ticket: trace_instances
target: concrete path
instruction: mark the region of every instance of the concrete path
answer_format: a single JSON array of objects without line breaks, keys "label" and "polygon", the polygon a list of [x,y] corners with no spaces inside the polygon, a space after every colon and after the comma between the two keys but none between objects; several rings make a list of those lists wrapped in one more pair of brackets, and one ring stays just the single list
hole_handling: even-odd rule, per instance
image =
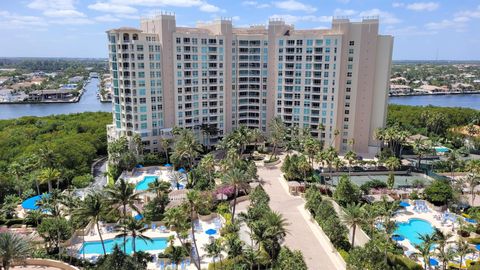
[{"label": "concrete path", "polygon": [[270,206],[273,210],[282,214],[287,220],[289,224],[287,228],[289,232],[285,240],[285,245],[292,249],[300,250],[303,254],[304,258],[309,270],[322,270],[345,269],[345,263],[338,254],[329,240],[317,224],[310,219],[308,212],[304,210],[304,202],[303,198],[291,196],[288,192],[288,188],[286,182],[282,179],[280,169],[281,163],[274,168],[266,168],[262,166],[258,166],[258,174],[263,183],[263,187],[270,197]]}]

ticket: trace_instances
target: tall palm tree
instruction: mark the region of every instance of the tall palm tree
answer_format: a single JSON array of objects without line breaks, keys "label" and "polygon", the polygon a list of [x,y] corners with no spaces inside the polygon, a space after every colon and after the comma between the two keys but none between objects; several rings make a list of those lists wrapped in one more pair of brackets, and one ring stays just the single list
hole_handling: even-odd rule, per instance
[{"label": "tall palm tree", "polygon": [[248,182],[248,178],[246,176],[246,172],[242,170],[239,168],[234,168],[226,172],[223,178],[224,183],[231,185],[235,189],[233,190],[234,196],[233,205],[231,218],[231,222],[233,223],[235,217],[236,203],[239,190],[245,187],[246,186]]},{"label": "tall palm tree", "polygon": [[52,187],[52,182],[59,181],[61,174],[59,170],[49,167],[48,168],[42,169],[38,177],[40,181],[42,184],[46,183],[48,184],[48,188],[50,194],[51,193],[53,188]]},{"label": "tall palm tree", "polygon": [[205,201],[204,197],[200,194],[200,192],[196,190],[192,190],[187,193],[187,202],[189,210],[190,216],[191,234],[193,243],[197,256],[195,259],[195,264],[198,270],[200,270],[200,258],[197,245],[195,234],[195,227],[194,223],[196,214],[205,207]]},{"label": "tall palm tree", "polygon": [[186,160],[190,169],[194,168],[193,167],[193,161],[199,154],[202,150],[202,146],[197,140],[194,134],[191,130],[185,129],[179,129],[176,137],[174,146],[174,150],[172,154],[172,159],[177,161]]},{"label": "tall palm tree", "polygon": [[311,167],[315,166],[314,165],[313,163],[315,155],[319,152],[321,151],[321,143],[317,140],[311,136],[309,136],[304,140],[303,147],[303,152],[308,156]]},{"label": "tall palm tree", "polygon": [[350,150],[345,154],[344,159],[346,159],[348,163],[349,176],[351,173],[351,169],[352,167],[355,163],[357,159],[357,155],[354,151]]},{"label": "tall palm tree", "polygon": [[1,265],[4,270],[9,270],[13,262],[20,262],[27,258],[32,254],[33,250],[32,246],[29,240],[28,240],[19,234],[15,234],[10,232],[0,233],[0,257]]},{"label": "tall palm tree", "polygon": [[211,183],[213,180],[213,175],[215,172],[215,161],[214,156],[210,153],[209,153],[202,158],[200,162],[200,167],[202,167],[207,173],[209,182]]},{"label": "tall palm tree", "polygon": [[[135,192],[135,188],[133,184],[128,183],[124,178],[120,178],[114,186],[109,187],[105,188],[105,192],[107,200],[107,204],[111,206],[111,211],[115,211],[121,208],[122,214],[122,219],[126,221],[127,215],[127,206],[139,213],[140,212],[135,204],[140,202],[139,194]],[[124,249],[124,253],[126,253],[126,231],[124,227],[124,241],[123,245]]]},{"label": "tall palm tree", "polygon": [[165,155],[166,162],[168,165],[169,161],[169,156],[168,152],[171,142],[171,140],[167,138],[161,138],[160,141],[160,146],[162,149]]},{"label": "tall palm tree", "polygon": [[220,269],[223,269],[222,255],[221,253],[223,249],[222,239],[215,239],[207,243],[203,246],[203,248],[207,255],[208,256],[213,258],[213,266],[214,270],[216,270],[216,258],[219,258],[220,264]]},{"label": "tall palm tree", "polygon": [[354,247],[355,241],[356,228],[362,224],[364,223],[364,209],[358,204],[351,204],[344,208],[344,213],[342,213],[342,220],[344,224],[351,228],[352,228],[352,235],[351,246]]},{"label": "tall palm tree", "polygon": [[180,263],[186,254],[186,252],[184,248],[179,246],[175,246],[174,243],[174,239],[176,239],[172,236],[170,236],[169,239],[169,246],[165,249],[164,254],[169,260],[175,264],[175,269],[179,270],[178,269],[178,267]]},{"label": "tall palm tree", "polygon": [[389,190],[390,189],[392,189],[394,185],[395,178],[394,173],[395,170],[401,166],[401,164],[398,158],[391,156],[393,157],[389,157],[385,162],[385,166],[389,169],[389,181],[387,182]]},{"label": "tall palm tree", "polygon": [[417,167],[419,170],[421,163],[422,157],[423,157],[428,154],[431,154],[433,151],[431,144],[431,142],[425,139],[419,138],[418,138],[413,141],[412,146],[414,151],[417,156],[418,160]]},{"label": "tall palm tree", "polygon": [[249,132],[251,132],[250,136],[251,140],[254,144],[254,147],[257,152],[258,150],[258,143],[264,140],[264,138],[263,134],[261,130],[257,128],[254,129]]},{"label": "tall palm tree", "polygon": [[[183,181],[185,179],[185,175],[184,174],[177,171],[172,171],[169,175],[168,177],[171,183],[174,183],[174,185],[177,189],[179,187],[179,183]],[[191,183],[192,185],[195,183]]]},{"label": "tall palm tree", "polygon": [[152,239],[143,234],[149,229],[148,227],[143,220],[137,220],[131,217],[118,224],[120,225],[117,226],[122,229],[123,232],[117,235],[116,237],[123,237],[124,239],[128,236],[131,236],[132,240],[132,247],[133,253],[136,253],[136,239],[138,238],[146,242],[148,241],[152,242]]},{"label": "tall palm tree", "polygon": [[103,215],[106,208],[105,202],[102,194],[98,192],[92,192],[86,196],[82,204],[78,208],[73,210],[73,215],[79,218],[80,220],[95,224],[101,242],[104,255],[107,255],[101,229],[100,228],[99,222],[102,218]]},{"label": "tall palm tree", "polygon": [[16,181],[16,187],[18,187],[18,195],[20,196],[22,192],[24,183],[23,184],[20,180],[20,178],[24,173],[25,172],[23,167],[17,162],[12,162],[8,168],[8,172],[9,174],[14,176]]},{"label": "tall palm tree", "polygon": [[276,158],[276,151],[278,146],[284,141],[286,132],[286,128],[281,118],[277,117],[273,119],[272,120],[269,125],[270,131],[269,137],[268,138],[270,143],[273,146],[272,153],[270,160],[272,160]]},{"label": "tall palm tree", "polygon": [[457,150],[453,150],[449,152],[448,151],[447,157],[447,161],[449,165],[451,174],[451,178],[453,181],[454,177],[454,169],[457,164],[458,164],[459,160],[459,155]]},{"label": "tall palm tree", "polygon": [[423,241],[422,242],[421,244],[414,244],[415,248],[419,251],[418,254],[422,256],[424,263],[424,269],[430,269],[430,256],[432,251],[431,248],[435,241],[435,239],[433,235],[426,234],[422,235],[419,234],[419,239]]},{"label": "tall palm tree", "polygon": [[307,174],[311,169],[312,168],[307,159],[303,154],[299,159],[297,164],[298,168],[302,174],[303,178],[304,186],[306,189],[306,182]]},{"label": "tall palm tree", "polygon": [[456,241],[457,251],[457,256],[461,257],[460,258],[460,263],[459,265],[461,269],[463,262],[463,260],[468,253],[474,252],[474,251],[464,239],[460,238]]},{"label": "tall palm tree", "polygon": [[445,270],[448,262],[451,258],[452,253],[447,248],[447,244],[449,243],[449,239],[452,237],[452,233],[445,233],[437,228],[435,228],[434,236],[434,240],[436,244],[438,244],[437,248],[436,248],[439,252],[438,256],[440,260],[442,260],[443,269]]},{"label": "tall palm tree", "polygon": [[161,198],[161,197],[169,192],[171,187],[171,184],[165,181],[159,180],[158,178],[153,181],[154,182],[149,183],[148,188],[148,189],[156,194],[157,198]]},{"label": "tall palm tree", "polygon": [[189,247],[185,241],[188,236],[188,230],[191,226],[188,220],[189,213],[187,212],[185,207],[181,206],[179,207],[175,207],[171,208],[166,211],[164,219],[165,225],[174,230],[176,234],[177,239],[178,239],[185,250],[190,256],[192,261],[194,261],[193,255],[190,251]]},{"label": "tall palm tree", "polygon": [[475,189],[480,183],[480,177],[475,175],[476,174],[468,174],[464,179],[465,183],[468,185],[471,197],[472,206],[473,204],[475,199],[476,193],[475,194]]}]

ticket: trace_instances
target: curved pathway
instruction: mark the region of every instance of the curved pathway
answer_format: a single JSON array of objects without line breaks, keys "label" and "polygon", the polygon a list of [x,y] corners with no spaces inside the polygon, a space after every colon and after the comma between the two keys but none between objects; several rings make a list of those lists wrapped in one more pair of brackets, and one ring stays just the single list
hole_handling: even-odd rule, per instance
[{"label": "curved pathway", "polygon": [[270,206],[273,210],[282,214],[287,220],[289,224],[287,228],[289,232],[285,240],[285,245],[292,249],[299,249],[303,254],[304,258],[309,270],[324,270],[345,269],[345,263],[316,222],[312,221],[308,213],[304,208],[304,200],[299,197],[292,196],[287,192],[288,188],[285,181],[282,178],[282,174],[280,170],[281,163],[274,168],[268,168],[261,166],[258,167],[258,174],[263,183],[263,187],[270,197]]}]

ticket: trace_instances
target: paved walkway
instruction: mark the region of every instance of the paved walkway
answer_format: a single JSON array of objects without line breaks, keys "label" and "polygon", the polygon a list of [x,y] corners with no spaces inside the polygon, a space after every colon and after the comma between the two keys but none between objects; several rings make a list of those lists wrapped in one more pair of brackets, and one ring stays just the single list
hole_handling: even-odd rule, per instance
[{"label": "paved walkway", "polygon": [[285,182],[281,183],[282,178],[280,169],[281,163],[274,168],[266,168],[260,165],[258,169],[258,174],[263,183],[263,187],[270,197],[270,207],[275,211],[280,213],[288,220],[289,224],[287,228],[289,232],[285,240],[285,244],[292,249],[296,249],[302,251],[304,258],[309,270],[322,270],[345,269],[345,263],[339,256],[328,239],[318,225],[310,220],[309,214],[304,208],[304,202],[302,198],[291,196],[287,191],[288,188]]}]

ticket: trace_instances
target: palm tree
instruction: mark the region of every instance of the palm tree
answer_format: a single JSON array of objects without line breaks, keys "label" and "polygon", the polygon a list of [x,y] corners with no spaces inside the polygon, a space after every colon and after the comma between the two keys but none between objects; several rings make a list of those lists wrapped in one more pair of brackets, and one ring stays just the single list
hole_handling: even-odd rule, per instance
[{"label": "palm tree", "polygon": [[160,142],[160,146],[164,152],[167,165],[169,162],[169,157],[168,152],[171,142],[171,140],[167,138],[161,138],[159,144]]},{"label": "palm tree", "polygon": [[193,243],[197,256],[196,261],[195,259],[195,264],[198,270],[200,270],[200,258],[197,245],[195,234],[195,216],[198,212],[200,210],[205,207],[205,198],[201,196],[200,192],[196,190],[192,190],[187,193],[187,202],[190,214],[190,220],[192,239]]},{"label": "palm tree", "polygon": [[460,238],[456,241],[457,251],[457,256],[461,257],[460,258],[459,266],[462,267],[464,257],[469,253],[474,251],[474,250],[470,248],[469,244],[464,239]]},{"label": "palm tree", "polygon": [[186,211],[185,207],[173,207],[166,211],[164,219],[165,225],[174,230],[177,238],[180,242],[184,249],[190,256],[191,260],[194,261],[193,255],[184,239],[188,237],[188,229],[191,227],[188,221],[188,213]]},{"label": "palm tree", "polygon": [[438,256],[440,260],[442,260],[443,269],[445,270],[448,262],[451,258],[452,253],[447,249],[446,248],[448,243],[449,243],[448,239],[452,237],[452,233],[445,233],[437,228],[435,228],[434,237],[435,243],[437,243],[438,244],[437,249],[439,251],[439,255]]},{"label": "palm tree", "polygon": [[457,150],[451,150],[447,155],[447,161],[450,167],[451,177],[452,181],[454,178],[454,169],[457,164],[458,164],[459,160],[459,155]]},{"label": "palm tree", "polygon": [[43,212],[37,209],[35,210],[31,210],[26,213],[25,218],[25,222],[28,224],[34,224],[35,227],[38,227],[39,224],[45,215]]},{"label": "palm tree", "polygon": [[0,233],[0,258],[2,266],[4,270],[9,270],[12,263],[18,261],[22,261],[31,255],[33,249],[31,245],[30,241],[23,237],[19,234],[16,234],[8,232],[3,232],[5,233]]},{"label": "palm tree", "polygon": [[145,232],[149,229],[145,222],[141,219],[139,220],[133,219],[135,218],[130,217],[119,224],[118,227],[122,229],[123,232],[117,235],[116,237],[122,237],[125,239],[127,236],[131,236],[132,240],[132,247],[133,253],[136,253],[136,239],[138,238],[144,241],[145,242],[149,241],[152,242],[152,239],[144,235]]},{"label": "palm tree", "polygon": [[414,140],[412,144],[414,152],[416,153],[418,160],[417,167],[419,170],[421,163],[422,157],[428,154],[432,153],[433,150],[432,149],[430,141],[420,138],[418,138]]},{"label": "palm tree", "polygon": [[351,246],[354,247],[356,230],[357,226],[358,226],[364,223],[364,209],[358,204],[350,204],[344,209],[344,213],[342,215],[342,220],[344,224],[351,228],[352,228],[352,235]]},{"label": "palm tree", "polygon": [[269,139],[269,143],[273,145],[272,154],[270,158],[270,161],[276,158],[276,152],[278,145],[282,143],[283,142],[285,138],[286,128],[281,118],[277,117],[272,119],[271,123],[269,124],[270,132],[268,139]]},{"label": "palm tree", "polygon": [[188,162],[189,169],[193,169],[193,161],[199,154],[202,150],[202,146],[197,140],[194,134],[191,130],[185,129],[179,129],[176,138],[174,146],[174,150],[172,154],[172,159],[175,160],[180,161],[184,159]]},{"label": "palm tree", "polygon": [[346,159],[348,163],[349,176],[351,173],[351,169],[357,159],[357,155],[354,151],[350,150],[345,154],[344,159]]},{"label": "palm tree", "polygon": [[8,172],[9,174],[14,176],[16,181],[16,187],[18,187],[18,195],[20,196],[22,192],[23,188],[22,189],[24,182],[23,184],[20,180],[20,178],[24,173],[24,168],[17,162],[12,162],[8,168]]},{"label": "palm tree", "polygon": [[213,180],[213,175],[215,172],[215,161],[214,156],[210,153],[206,155],[205,155],[200,162],[200,167],[202,167],[207,173],[209,182],[211,183]]},{"label": "palm tree", "polygon": [[164,254],[169,260],[175,264],[175,269],[178,269],[178,267],[180,263],[186,254],[186,252],[184,248],[179,246],[175,246],[174,243],[174,237],[170,235],[169,240],[169,245],[165,250]]},{"label": "palm tree", "polygon": [[[271,259],[275,259],[280,249],[280,244],[284,239],[288,232],[286,228],[288,225],[287,221],[281,214],[274,211],[269,211],[264,217],[265,228],[261,234],[264,237],[258,237],[255,235],[257,242],[266,250],[269,255]],[[258,231],[255,233],[258,234]]]},{"label": "palm tree", "polygon": [[234,222],[236,205],[237,195],[238,197],[238,191],[247,185],[248,179],[246,176],[246,172],[240,169],[241,168],[234,168],[226,172],[223,178],[224,183],[231,185],[234,189],[233,193],[234,197],[231,219],[232,224]]},{"label": "palm tree", "polygon": [[315,139],[311,136],[308,136],[304,141],[303,145],[303,149],[304,153],[308,156],[311,167],[315,166],[314,165],[313,163],[315,155],[319,152],[321,151],[321,145],[319,141]]},{"label": "palm tree", "polygon": [[[105,188],[105,192],[107,200],[107,204],[111,206],[111,211],[115,211],[120,208],[122,209],[122,219],[126,221],[127,215],[127,206],[139,213],[140,212],[135,204],[135,203],[140,202],[139,194],[135,193],[135,189],[134,185],[129,183],[124,179],[120,178],[114,186],[109,187]],[[126,253],[126,230],[124,230],[124,244],[123,242],[124,249],[124,253]]]},{"label": "palm tree", "polygon": [[221,253],[223,249],[222,239],[214,239],[208,243],[203,246],[203,248],[207,255],[208,256],[213,258],[213,262],[214,270],[216,269],[216,263],[215,261],[218,256],[220,263],[220,269],[223,269],[223,266]]},{"label": "palm tree", "polygon": [[476,185],[477,187],[480,183],[480,177],[479,177],[474,174],[468,174],[465,178],[465,183],[467,183],[470,192],[472,205],[473,205],[475,198],[476,194],[475,191]]},{"label": "palm tree", "polygon": [[423,235],[419,234],[419,239],[422,240],[422,243],[418,245],[419,244],[414,245],[417,250],[419,251],[418,254],[422,256],[424,263],[424,269],[430,269],[430,260],[431,248],[435,241],[435,239],[433,235],[425,234]]},{"label": "palm tree", "polygon": [[250,136],[253,143],[254,143],[254,147],[257,152],[258,150],[258,143],[262,141],[263,141],[264,137],[262,131],[260,129],[256,128],[250,131],[251,132]]},{"label": "palm tree", "polygon": [[48,184],[48,188],[50,194],[51,193],[53,188],[52,187],[52,182],[59,181],[61,174],[59,170],[49,167],[48,168],[42,169],[38,177],[40,181],[42,184],[46,183]]},{"label": "palm tree", "polygon": [[101,229],[100,228],[99,222],[102,218],[106,207],[104,201],[103,195],[98,192],[92,192],[86,196],[82,204],[78,208],[73,211],[73,215],[79,218],[80,220],[95,224],[101,242],[104,255],[107,255]]},{"label": "palm tree", "polygon": [[305,156],[301,155],[299,159],[297,164],[298,168],[303,175],[302,174],[303,178],[304,186],[306,189],[306,182],[307,174],[311,169],[311,167],[308,161]]},{"label": "palm tree", "polygon": [[401,166],[401,164],[398,158],[391,156],[393,157],[389,157],[385,162],[385,166],[389,169],[390,173],[389,174],[388,188],[391,189],[393,188],[395,179],[394,175],[394,171]]},{"label": "palm tree", "polygon": [[[177,189],[179,187],[179,183],[183,181],[185,176],[184,174],[177,171],[174,171],[170,173],[168,177],[171,183],[174,183],[174,185]],[[192,185],[194,184],[192,183],[191,183]]]}]

